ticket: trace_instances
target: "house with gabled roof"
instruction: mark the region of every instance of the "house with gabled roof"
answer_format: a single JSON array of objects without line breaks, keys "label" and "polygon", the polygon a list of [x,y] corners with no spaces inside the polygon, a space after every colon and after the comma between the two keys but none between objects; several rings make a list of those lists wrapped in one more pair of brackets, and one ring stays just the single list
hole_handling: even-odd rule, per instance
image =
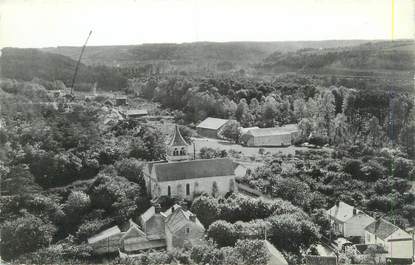
[{"label": "house with gabled roof", "polygon": [[326,213],[331,222],[334,231],[338,234],[347,238],[352,238],[359,237],[362,243],[364,239],[365,231],[366,226],[376,220],[362,211],[342,201],[338,201],[333,207],[326,211]]},{"label": "house with gabled roof", "polygon": [[397,226],[381,218],[369,224],[365,229],[365,244],[369,245],[374,244],[382,246],[388,253],[388,257],[395,258],[405,258],[407,259],[412,258],[413,253],[414,243],[412,236]]},{"label": "house with gabled roof", "polygon": [[194,214],[188,210],[180,206],[175,205],[172,210],[171,214],[167,218],[165,224],[165,232],[166,238],[167,250],[171,250],[177,248],[181,248],[194,246],[202,243],[204,238],[205,228]]},{"label": "house with gabled roof", "polygon": [[148,234],[144,232],[139,228],[137,224],[130,220],[130,227],[127,232],[124,233],[120,240],[120,249],[123,253],[130,254],[149,249],[157,249],[166,247],[166,242],[164,238],[151,238]]},{"label": "house with gabled roof", "polygon": [[241,144],[248,146],[288,146],[292,144],[294,140],[298,137],[299,133],[298,125],[294,124],[288,124],[280,127],[266,128],[256,128],[248,130],[243,133],[241,137]]},{"label": "house with gabled roof", "polygon": [[236,189],[234,166],[233,160],[226,158],[203,159],[191,160],[187,150],[188,145],[182,136],[176,125],[173,136],[170,140],[167,149],[167,161],[148,162],[143,171],[145,181],[148,193],[154,198],[162,196],[166,196],[179,198],[192,199],[196,194],[205,193],[216,195],[223,195]]}]

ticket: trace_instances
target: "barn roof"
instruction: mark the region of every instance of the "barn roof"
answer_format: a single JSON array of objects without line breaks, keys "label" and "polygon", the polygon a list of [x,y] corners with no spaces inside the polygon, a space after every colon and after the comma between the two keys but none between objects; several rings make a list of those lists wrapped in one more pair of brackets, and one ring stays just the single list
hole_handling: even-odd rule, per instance
[{"label": "barn roof", "polygon": [[175,128],[174,133],[171,139],[170,138],[169,145],[172,146],[187,146],[188,144],[184,139],[181,134],[178,126],[176,124]]},{"label": "barn roof", "polygon": [[146,210],[140,217],[142,222],[144,223],[148,221],[155,213],[155,208],[156,207],[152,206]]},{"label": "barn roof", "polygon": [[170,181],[187,179],[200,178],[205,178],[217,176],[227,176],[234,175],[234,168],[232,160],[225,158],[216,158],[214,159],[205,159],[184,161],[170,162],[154,164],[153,167],[157,180],[161,182],[164,181]]},{"label": "barn roof", "polygon": [[335,205],[327,211],[327,213],[330,217],[342,222],[345,222],[352,217],[353,217],[353,211],[354,207],[345,203],[341,201],[340,201],[338,205]]},{"label": "barn roof", "polygon": [[215,118],[209,117],[207,118],[197,125],[197,128],[201,128],[217,130],[218,129],[228,122],[230,120],[225,119]]},{"label": "barn roof", "polygon": [[380,219],[374,222],[373,222],[366,227],[365,230],[375,235],[383,240],[384,240],[396,231],[400,229],[400,228],[387,221],[383,219]]},{"label": "barn roof", "polygon": [[279,135],[283,135],[290,134],[290,133],[298,131],[298,128],[296,124],[288,124],[280,127],[264,128],[260,128],[247,130],[246,134],[248,134],[254,136],[264,136]]},{"label": "barn roof", "polygon": [[93,244],[94,243],[112,236],[117,234],[121,233],[121,231],[118,226],[114,226],[101,232],[91,237],[87,240],[89,244]]}]

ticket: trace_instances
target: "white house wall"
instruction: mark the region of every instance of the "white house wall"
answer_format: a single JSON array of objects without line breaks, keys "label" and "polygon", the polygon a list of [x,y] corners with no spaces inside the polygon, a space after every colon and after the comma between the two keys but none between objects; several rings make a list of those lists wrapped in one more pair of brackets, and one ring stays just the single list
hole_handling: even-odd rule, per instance
[{"label": "white house wall", "polygon": [[365,234],[365,227],[375,221],[375,219],[369,216],[362,214],[357,214],[352,217],[348,220],[346,221],[344,229],[344,237],[352,237],[359,236],[363,238]]},{"label": "white house wall", "polygon": [[[213,183],[216,182],[219,194],[223,195],[227,193],[236,187],[234,175],[229,176],[219,176],[203,178],[186,179],[173,181],[158,182],[158,187],[159,185],[161,195],[168,195],[168,186],[172,187],[171,188],[171,196],[173,197],[177,196],[185,198],[189,197],[189,198],[193,197],[194,193],[201,193],[205,192],[211,195],[213,188]],[[186,194],[186,184],[190,184],[190,194],[188,197]],[[157,190],[153,190],[153,194],[157,193]],[[233,188],[231,185],[231,180],[233,183]],[[181,187],[181,192],[179,189],[179,184]]]}]

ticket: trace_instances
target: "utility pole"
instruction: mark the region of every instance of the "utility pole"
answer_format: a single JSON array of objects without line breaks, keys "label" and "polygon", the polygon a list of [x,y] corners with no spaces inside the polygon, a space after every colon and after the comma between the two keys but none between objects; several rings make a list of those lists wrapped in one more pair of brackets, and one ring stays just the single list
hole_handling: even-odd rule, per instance
[{"label": "utility pole", "polygon": [[88,41],[92,33],[92,29],[89,33],[87,38],[83,46],[78,60],[76,65],[72,81],[71,88],[71,95],[73,95],[73,91],[76,79],[77,74],[82,56],[86,47]]}]

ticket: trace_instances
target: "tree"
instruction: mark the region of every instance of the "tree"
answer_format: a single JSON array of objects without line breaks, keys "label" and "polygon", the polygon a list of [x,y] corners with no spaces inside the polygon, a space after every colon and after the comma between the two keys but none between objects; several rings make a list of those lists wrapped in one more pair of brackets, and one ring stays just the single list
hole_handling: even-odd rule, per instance
[{"label": "tree", "polygon": [[321,134],[326,135],[330,140],[332,136],[333,126],[332,124],[335,116],[335,99],[333,93],[327,89],[320,98],[318,102],[318,124],[317,129]]},{"label": "tree", "polygon": [[297,121],[299,121],[305,118],[307,109],[306,108],[306,103],[304,99],[302,98],[297,98],[299,99],[295,99],[293,103],[294,115]]},{"label": "tree", "polygon": [[274,215],[267,219],[271,224],[271,242],[279,249],[291,252],[298,253],[303,249],[306,249],[314,243],[318,242],[320,235],[317,226],[310,221],[302,215],[296,214],[283,214],[281,215]]},{"label": "tree", "polygon": [[209,238],[212,238],[216,244],[217,243],[220,247],[228,246],[232,246],[235,244],[237,237],[235,229],[233,225],[233,224],[227,222],[222,220],[218,220],[213,223],[209,226],[208,233]]},{"label": "tree", "polygon": [[348,139],[348,128],[347,119],[345,115],[341,113],[338,113],[334,121],[334,125],[335,129],[334,130],[334,137],[333,142],[337,144],[344,144]]},{"label": "tree", "polygon": [[218,219],[219,213],[219,207],[218,203],[216,199],[205,195],[201,195],[203,196],[200,196],[194,200],[191,206],[191,210],[194,214],[198,216],[198,218],[202,224],[206,227],[210,227],[208,226],[214,222],[214,221]]},{"label": "tree", "polygon": [[271,178],[270,182],[271,190],[271,196],[275,197],[279,197],[292,203],[295,205],[304,207],[308,204],[308,200],[310,196],[310,189],[308,185],[300,181],[293,178],[295,176],[291,176],[286,178],[276,176]]},{"label": "tree", "polygon": [[24,253],[30,252],[46,246],[50,243],[57,229],[51,224],[33,215],[27,213],[23,216],[11,221],[6,221],[3,225],[1,231],[1,248],[2,258],[9,260],[13,259]]},{"label": "tree", "polygon": [[275,99],[272,96],[268,96],[263,106],[262,115],[262,117],[267,127],[271,127],[274,126],[274,121],[278,110],[277,107],[277,103]]},{"label": "tree", "polygon": [[224,125],[219,133],[219,135],[220,135],[227,139],[230,139],[236,143],[238,143],[241,135],[240,128],[241,127],[239,123],[235,121],[230,121]]},{"label": "tree", "polygon": [[143,172],[143,163],[140,161],[134,158],[126,158],[124,159],[116,162],[115,165],[117,172],[120,176],[124,177],[130,181],[134,182],[140,185],[145,185],[144,181]]},{"label": "tree", "polygon": [[241,257],[242,260],[244,264],[255,265],[264,265],[268,262],[270,255],[266,248],[264,241],[260,240],[238,240],[236,244],[235,243],[235,248]]}]

